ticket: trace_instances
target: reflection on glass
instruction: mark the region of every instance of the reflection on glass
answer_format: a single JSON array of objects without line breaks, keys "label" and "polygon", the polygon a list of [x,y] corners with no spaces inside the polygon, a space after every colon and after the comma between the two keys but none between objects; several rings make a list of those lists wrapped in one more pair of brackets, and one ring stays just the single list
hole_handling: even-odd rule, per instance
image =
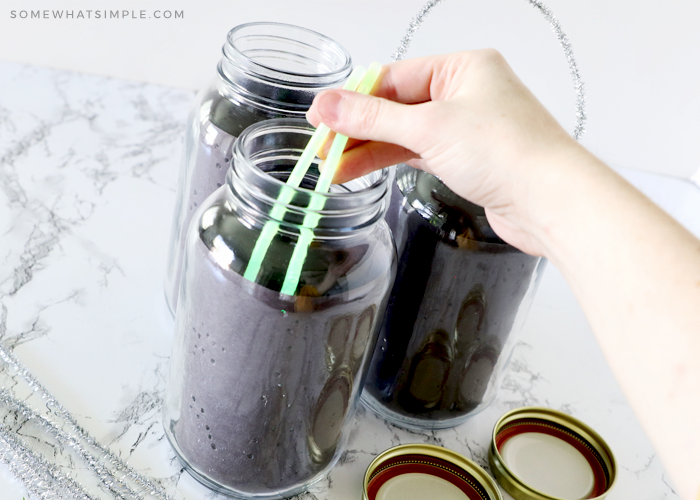
[{"label": "reflection on glass", "polygon": [[363,401],[372,409],[395,424],[410,427],[434,429],[457,425],[470,415],[484,408],[494,399],[503,370],[509,358],[519,329],[528,311],[541,271],[541,259],[523,253],[500,240],[489,225],[483,209],[459,197],[432,175],[402,165],[397,168],[396,184],[386,218],[393,232],[399,256],[397,274],[363,391]]}]

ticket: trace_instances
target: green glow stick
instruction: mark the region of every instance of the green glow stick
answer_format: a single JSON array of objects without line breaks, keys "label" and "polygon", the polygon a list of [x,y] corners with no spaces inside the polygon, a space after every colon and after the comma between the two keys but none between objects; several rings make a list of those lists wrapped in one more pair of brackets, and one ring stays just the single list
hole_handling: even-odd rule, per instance
[{"label": "green glow stick", "polygon": [[[347,136],[337,134],[333,142],[316,186],[314,191],[324,193],[328,191],[343,152],[348,140]],[[357,92],[363,94],[369,94],[377,80],[382,68],[381,64],[373,61],[370,65],[360,84],[357,88]]]},{"label": "green glow stick", "polygon": [[[325,124],[320,124],[312,136],[287,181],[287,185],[294,187],[298,187],[316,155],[317,152],[325,140],[330,130]],[[343,87],[344,90],[356,90],[363,80],[366,73],[365,67],[360,66],[356,66]]]},{"label": "green glow stick", "polygon": [[[316,154],[331,130],[325,125],[321,123],[312,136],[297,162],[285,185],[282,189],[275,204],[272,208],[270,215],[271,219],[266,222],[255,245],[243,277],[249,281],[255,282],[265,256],[273,239],[279,228],[279,222],[286,212],[285,206],[290,203],[294,195],[294,188],[299,186]],[[365,68],[360,65],[354,68],[343,87],[346,90],[355,90],[361,82],[366,72]]]},{"label": "green glow stick", "polygon": [[[285,277],[281,291],[282,294],[294,295],[299,282],[303,265],[306,258],[309,246],[313,238],[313,229],[316,228],[321,217],[317,212],[323,209],[326,200],[323,196],[313,195],[308,208],[311,212],[306,215],[291,259]],[[314,191],[318,193],[326,193],[329,189],[340,159],[348,140],[347,136],[336,134],[317,184]],[[381,71],[382,65],[374,61],[369,67],[356,91],[367,95],[372,89]]]}]

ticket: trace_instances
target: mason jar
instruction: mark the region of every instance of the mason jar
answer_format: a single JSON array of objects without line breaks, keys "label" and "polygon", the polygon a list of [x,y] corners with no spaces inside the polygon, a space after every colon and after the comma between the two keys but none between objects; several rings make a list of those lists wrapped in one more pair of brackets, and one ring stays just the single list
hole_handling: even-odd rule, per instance
[{"label": "mason jar", "polygon": [[339,86],[348,76],[352,68],[350,55],[338,43],[319,33],[292,25],[265,22],[245,24],[233,28],[228,34],[216,76],[210,84],[199,93],[191,109],[187,126],[171,233],[165,284],[165,297],[171,312],[175,313],[178,297],[186,230],[195,211],[212,192],[224,184],[234,142],[241,132],[250,125],[266,119],[285,117],[304,117],[316,94],[324,89]]},{"label": "mason jar", "polygon": [[424,429],[437,429],[455,426],[487,406],[494,399],[519,332],[528,312],[546,261],[526,254],[505,243],[492,231],[482,208],[463,199],[447,188],[436,176],[399,164],[387,219],[394,235],[398,251],[397,275],[362,395],[362,402],[387,420],[404,427]]},{"label": "mason jar", "polygon": [[[218,491],[242,498],[284,498],[301,492],[328,472],[344,450],[350,422],[395,274],[396,260],[394,244],[384,216],[389,201],[390,171],[380,171],[342,185],[333,185],[329,194],[311,192],[319,176],[317,158],[281,216],[272,209],[282,189],[292,189],[284,184],[314,130],[304,119],[282,119],[262,122],[245,129],[233,147],[233,160],[225,181],[196,211],[187,235],[180,304],[177,309],[174,344],[163,418],[167,436],[185,467],[201,482]],[[288,265],[302,230],[314,231],[294,296],[280,293]],[[280,225],[252,282],[244,277],[251,255],[266,222]],[[323,196],[323,208],[313,212],[308,207],[312,196]],[[307,224],[309,212],[318,215],[318,225]]]}]

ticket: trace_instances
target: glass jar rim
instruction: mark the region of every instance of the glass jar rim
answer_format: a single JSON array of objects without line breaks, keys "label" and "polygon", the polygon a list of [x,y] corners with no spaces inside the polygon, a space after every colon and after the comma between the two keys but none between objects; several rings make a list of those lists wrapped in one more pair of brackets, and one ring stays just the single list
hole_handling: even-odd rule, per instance
[{"label": "glass jar rim", "polygon": [[[268,22],[252,22],[239,25],[230,30],[227,35],[227,41],[223,48],[224,57],[232,62],[239,64],[249,71],[259,76],[278,79],[283,79],[297,85],[307,85],[313,87],[325,87],[331,84],[339,82],[347,78],[352,68],[352,60],[350,55],[344,47],[329,37],[312,30],[286,23]],[[321,47],[309,45],[303,38],[314,38],[325,45],[338,60],[334,70],[323,72],[306,72],[280,68],[262,63],[249,56],[237,44],[243,38],[252,35],[289,42],[298,46],[317,51],[319,55],[324,52]],[[264,29],[271,30],[278,30],[280,33],[264,33]]]},{"label": "glass jar rim", "polygon": [[256,166],[245,149],[247,143],[263,134],[288,131],[292,130],[296,132],[311,136],[315,130],[305,119],[295,118],[280,118],[262,121],[250,126],[243,131],[235,143],[233,156],[236,161],[236,168],[242,168],[246,170],[246,176],[251,176],[258,182],[274,186],[279,189],[285,188],[293,190],[295,194],[303,194],[306,199],[312,195],[324,197],[327,201],[335,200],[346,203],[359,208],[374,204],[379,201],[387,194],[391,175],[388,168],[373,172],[363,177],[374,176],[375,179],[365,179],[369,185],[355,191],[321,193],[302,187],[291,187],[281,180],[269,175]]}]

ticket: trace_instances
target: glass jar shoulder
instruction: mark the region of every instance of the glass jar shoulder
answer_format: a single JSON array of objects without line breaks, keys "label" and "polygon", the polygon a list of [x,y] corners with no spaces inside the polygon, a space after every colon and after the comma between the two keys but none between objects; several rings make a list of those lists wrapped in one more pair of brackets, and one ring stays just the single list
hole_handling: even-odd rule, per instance
[{"label": "glass jar shoulder", "polygon": [[[391,233],[385,221],[381,220],[372,226],[356,231],[349,235],[315,237],[310,244],[302,270],[298,293],[316,297],[328,297],[349,292],[355,294],[366,288],[374,288],[379,283],[390,282],[396,267],[396,252]],[[223,186],[208,198],[191,227],[190,245],[197,244],[207,249],[208,258],[223,270],[226,275],[237,281],[243,276],[254,252],[261,250],[255,246],[266,223],[249,218],[241,211],[227,186]],[[268,220],[267,224],[275,224],[276,233],[265,252],[264,258],[256,283],[276,293],[280,291],[288,266],[299,236],[298,228],[275,223]]]},{"label": "glass jar shoulder", "polygon": [[438,177],[403,164],[398,166],[395,184],[388,219],[393,222],[392,227],[393,232],[401,232],[406,224],[405,219],[411,219],[413,226],[424,226],[430,229],[436,238],[448,245],[462,247],[468,241],[472,243],[505,244],[495,233],[489,224],[483,208],[462,198],[448,188]]},{"label": "glass jar shoulder", "polygon": [[292,116],[303,116],[303,111],[295,112],[285,109],[277,108],[274,102],[264,105],[248,98],[246,89],[238,89],[218,75],[207,84],[207,86],[198,93],[192,106],[192,112],[189,123],[193,125],[199,124],[200,126],[210,123],[229,135],[236,137],[250,125],[268,119]]}]

